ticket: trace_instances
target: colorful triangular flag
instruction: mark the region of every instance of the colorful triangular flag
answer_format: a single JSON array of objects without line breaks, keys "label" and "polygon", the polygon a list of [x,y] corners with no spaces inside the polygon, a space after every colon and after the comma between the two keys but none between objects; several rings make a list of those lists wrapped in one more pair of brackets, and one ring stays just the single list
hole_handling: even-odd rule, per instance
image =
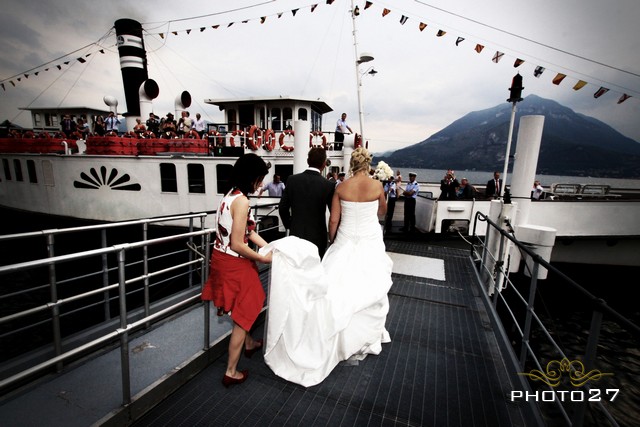
[{"label": "colorful triangular flag", "polygon": [[534,75],[536,78],[540,77],[545,70],[545,68],[541,66],[537,66],[534,71]]},{"label": "colorful triangular flag", "polygon": [[402,17],[400,19],[400,24],[404,25],[408,19],[408,17],[404,15],[402,15]]},{"label": "colorful triangular flag", "polygon": [[164,33],[159,33],[159,36],[162,38],[160,39],[164,39]]},{"label": "colorful triangular flag", "polygon": [[311,6],[311,12],[315,12],[313,11],[317,8],[318,4],[315,4]]},{"label": "colorful triangular flag", "polygon": [[421,22],[419,25],[419,30],[422,31],[427,27],[427,24]]},{"label": "colorful triangular flag", "polygon": [[558,73],[554,79],[552,81],[553,84],[558,85],[559,85],[566,76],[565,74],[559,73]]},{"label": "colorful triangular flag", "polygon": [[456,46],[460,45],[458,44],[465,40],[466,39],[462,37],[457,37],[456,43],[455,41]]},{"label": "colorful triangular flag", "polygon": [[78,62],[82,63],[86,63],[86,60],[83,58],[77,58]]},{"label": "colorful triangular flag", "polygon": [[281,12],[277,14],[278,18],[281,18],[283,14],[282,12]]},{"label": "colorful triangular flag", "polygon": [[176,31],[172,31],[172,35],[173,33],[176,37],[178,34],[178,32]]},{"label": "colorful triangular flag", "polygon": [[384,17],[391,12],[391,10],[386,8],[384,8],[384,10],[382,12],[382,17]]},{"label": "colorful triangular flag", "polygon": [[477,53],[481,53],[481,52],[484,48],[484,46],[480,44],[476,44],[475,49],[475,50]]},{"label": "colorful triangular flag", "polygon": [[192,29],[187,29],[186,32],[188,34],[190,34],[191,30]]},{"label": "colorful triangular flag", "polygon": [[595,93],[594,94],[594,98],[598,98],[610,90],[608,89],[603,87],[599,87],[601,88]]},{"label": "colorful triangular flag", "polygon": [[266,16],[265,18],[264,16],[260,18],[261,24],[265,24],[264,23],[266,20]]},{"label": "colorful triangular flag", "polygon": [[217,29],[221,26],[219,25],[214,25],[213,24],[212,29]]},{"label": "colorful triangular flag", "polygon": [[[617,104],[621,104],[623,102],[627,99],[631,97],[631,96],[625,93],[618,99]],[[4,89],[4,86],[3,87]]]},{"label": "colorful triangular flag", "polygon": [[206,27],[200,27],[200,32],[201,32],[205,31]]},{"label": "colorful triangular flag", "polygon": [[228,24],[227,27],[227,28],[231,27],[234,23],[235,22],[232,22]]},{"label": "colorful triangular flag", "polygon": [[291,11],[293,16],[295,16],[297,12],[299,9],[295,9]]},{"label": "colorful triangular flag", "polygon": [[446,31],[440,30],[439,29],[436,35],[437,37],[441,37],[445,35],[446,33]]},{"label": "colorful triangular flag", "polygon": [[331,5],[334,1],[335,0],[326,0],[326,4]]},{"label": "colorful triangular flag", "polygon": [[585,86],[587,83],[586,81],[580,80],[574,85],[573,89],[577,91],[578,90]]},{"label": "colorful triangular flag", "polygon": [[372,2],[370,1],[366,1],[365,4],[364,10],[365,8],[365,10],[369,8],[372,4]]},{"label": "colorful triangular flag", "polygon": [[523,64],[525,61],[519,58],[517,58],[514,63],[514,68],[516,68]]},{"label": "colorful triangular flag", "polygon": [[493,62],[497,63],[501,60],[505,53],[498,51],[497,50],[492,59]]}]

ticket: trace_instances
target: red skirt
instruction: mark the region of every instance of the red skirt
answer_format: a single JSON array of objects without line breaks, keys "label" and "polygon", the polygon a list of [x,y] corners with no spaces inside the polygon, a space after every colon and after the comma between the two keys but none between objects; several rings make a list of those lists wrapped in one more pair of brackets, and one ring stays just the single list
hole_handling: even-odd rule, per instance
[{"label": "red skirt", "polygon": [[211,270],[202,292],[202,299],[213,301],[216,307],[222,307],[225,312],[231,312],[231,319],[245,330],[249,331],[263,307],[265,300],[265,294],[258,273],[257,265],[249,259],[233,256],[214,249],[211,258]]}]

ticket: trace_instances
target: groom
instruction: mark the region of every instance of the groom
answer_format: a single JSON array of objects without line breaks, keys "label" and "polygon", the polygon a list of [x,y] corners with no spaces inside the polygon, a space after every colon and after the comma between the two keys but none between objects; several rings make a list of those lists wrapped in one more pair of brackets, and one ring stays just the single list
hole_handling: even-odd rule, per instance
[{"label": "groom", "polygon": [[322,176],[321,172],[326,166],[326,150],[321,147],[314,147],[309,150],[307,161],[309,167],[304,172],[292,175],[288,179],[279,206],[279,214],[286,229],[290,230],[290,234],[314,243],[318,248],[320,258],[322,258],[326,250],[328,238],[326,219],[326,209],[331,209],[331,203],[335,186],[332,182]]}]

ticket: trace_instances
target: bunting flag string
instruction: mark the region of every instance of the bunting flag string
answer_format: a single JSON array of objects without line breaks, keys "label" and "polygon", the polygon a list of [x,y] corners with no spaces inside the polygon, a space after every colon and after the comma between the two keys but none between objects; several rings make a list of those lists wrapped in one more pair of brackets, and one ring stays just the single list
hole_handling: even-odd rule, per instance
[{"label": "bunting flag string", "polygon": [[[567,77],[566,74],[558,72],[552,81],[553,84],[558,85]],[[545,67],[539,65],[534,68],[533,74],[537,79],[545,72]],[[496,51],[492,58],[493,62],[498,63],[504,55],[504,52]],[[578,90],[587,85],[586,81],[580,79],[574,86],[574,90]],[[609,90],[608,88],[602,87],[593,95],[596,99],[601,96]],[[479,55],[482,51],[486,47],[480,43],[476,43],[474,49]],[[525,63],[525,60],[521,58],[516,58],[513,66],[516,68]],[[632,96],[625,93],[618,99],[618,105]],[[427,28],[428,24],[420,21],[419,26],[419,30],[422,32]],[[445,30],[439,29],[436,34],[437,37],[441,37],[447,34]],[[392,12],[387,8],[383,8],[382,13],[382,18]],[[409,17],[403,14],[399,22],[403,25]],[[364,9],[370,8],[374,3],[370,1],[366,1]],[[456,42],[456,46],[466,39],[463,37],[457,37]]]},{"label": "bunting flag string", "polygon": [[594,93],[594,98],[598,98],[603,95],[607,92],[609,91],[609,89],[604,87],[600,87],[600,89]]},{"label": "bunting flag string", "polygon": [[618,99],[617,104],[620,104],[626,100],[631,97],[631,96],[625,93]]},{"label": "bunting flag string", "polygon": [[[171,34],[178,37],[180,33],[191,34],[193,29],[189,28],[184,30],[174,30],[169,33],[161,32],[156,34],[162,39]],[[21,77],[14,76],[0,82],[2,89],[6,91],[6,87],[5,83],[9,83],[14,87],[16,87],[14,80],[21,82]],[[552,83],[558,85],[568,76],[563,73],[557,72],[556,76],[553,78]],[[492,57],[492,62],[498,63],[506,53],[497,50]],[[259,20],[260,24],[264,24],[269,16],[262,16],[260,17],[238,21],[246,24],[255,19]],[[573,88],[576,92],[581,89],[589,83],[585,80],[579,79]],[[546,68],[539,65],[533,70],[533,75],[538,79],[543,73]],[[599,98],[610,90],[600,85],[600,89],[594,93],[594,98]],[[485,45],[479,43],[475,43],[474,50],[479,54],[484,50]],[[418,29],[422,32],[428,27],[428,23],[419,21]],[[407,22],[410,16],[402,14],[399,21],[402,26]],[[516,68],[526,62],[521,58],[516,58],[513,65]],[[624,93],[618,100],[618,105],[632,96],[631,95]],[[436,33],[436,37],[443,37],[448,32],[443,29],[438,29]],[[370,9],[374,5],[373,1],[365,1],[364,10]],[[385,17],[393,11],[386,7],[382,9],[382,17]],[[454,45],[459,46],[466,38],[458,36]],[[313,13],[319,4],[317,3],[306,7]],[[83,64],[88,61],[82,57],[78,57],[74,61]],[[300,8],[290,10],[293,17],[295,17]],[[285,12],[279,12],[274,14],[278,19],[282,17]],[[197,27],[200,33],[204,32],[208,26]],[[216,30],[220,28],[220,24],[211,25],[212,29]],[[228,22],[226,28],[233,26],[236,22]],[[326,0],[327,5],[333,4],[335,0]],[[62,70],[62,66],[59,64],[54,65],[58,70]],[[359,9],[357,6],[358,13],[354,10],[354,16],[359,16]],[[29,74],[24,72],[24,78],[28,80]],[[63,65],[69,65],[72,61],[65,61]],[[98,51],[103,54],[105,53],[104,48]],[[33,75],[38,76],[39,71],[35,71]],[[85,57],[92,55],[89,52]],[[49,71],[48,67],[43,71]]]},{"label": "bunting flag string", "polygon": [[587,82],[582,80],[580,80],[574,85],[573,89],[577,91],[578,90],[579,90],[587,84]]},{"label": "bunting flag string", "polygon": [[552,81],[553,84],[558,85],[563,81],[566,76],[566,75],[562,73],[558,73],[554,79]]}]

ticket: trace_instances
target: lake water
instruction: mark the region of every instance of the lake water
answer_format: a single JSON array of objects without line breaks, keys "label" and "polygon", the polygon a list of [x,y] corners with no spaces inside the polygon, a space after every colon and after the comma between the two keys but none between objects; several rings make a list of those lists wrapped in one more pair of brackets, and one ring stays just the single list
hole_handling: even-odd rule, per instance
[{"label": "lake water", "polygon": [[[609,178],[587,177],[579,177],[548,175],[536,175],[536,179],[540,180],[542,187],[549,187],[553,184],[558,183],[591,184],[604,184],[609,185],[613,188],[636,189],[640,189],[640,179],[625,179]],[[399,168],[390,165],[394,172],[400,169],[403,180],[408,180],[408,176],[409,172],[416,172],[418,182],[434,182],[439,183],[446,171],[435,169]],[[456,170],[455,173],[457,179],[467,178],[471,184],[478,185],[485,185],[493,176],[493,171]],[[507,177],[507,182],[510,183],[511,171]]]}]

